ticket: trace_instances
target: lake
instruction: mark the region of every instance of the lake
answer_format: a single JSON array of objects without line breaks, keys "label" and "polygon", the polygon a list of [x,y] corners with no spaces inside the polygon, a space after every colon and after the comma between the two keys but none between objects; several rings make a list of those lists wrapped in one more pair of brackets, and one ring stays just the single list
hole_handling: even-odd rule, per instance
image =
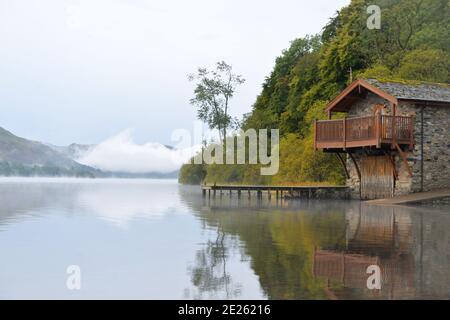
[{"label": "lake", "polygon": [[[351,201],[287,201],[225,196],[212,199],[202,198],[200,187],[182,186],[171,180],[34,179],[4,178],[0,180],[0,299],[289,299],[385,299],[450,298],[450,211],[431,208],[373,206]],[[371,265],[379,266],[381,273],[381,290],[367,289],[367,268]],[[79,268],[79,289],[72,290],[67,286],[69,265]]]}]

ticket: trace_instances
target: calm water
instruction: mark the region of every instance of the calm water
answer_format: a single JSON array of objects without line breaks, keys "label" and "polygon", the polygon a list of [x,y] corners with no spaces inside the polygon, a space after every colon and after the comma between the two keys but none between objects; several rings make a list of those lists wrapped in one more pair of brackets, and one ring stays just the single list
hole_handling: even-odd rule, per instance
[{"label": "calm water", "polygon": [[[0,298],[52,298],[75,299],[83,298],[192,299],[361,299],[450,298],[450,211],[432,209],[395,207],[374,207],[355,202],[324,201],[282,202],[241,198],[224,196],[215,200],[202,199],[199,188],[180,186],[174,181],[141,180],[0,179]],[[382,272],[382,290],[372,292],[366,288],[366,267],[372,264],[380,265]],[[78,265],[81,269],[81,290],[68,291],[66,270],[69,265]]]}]

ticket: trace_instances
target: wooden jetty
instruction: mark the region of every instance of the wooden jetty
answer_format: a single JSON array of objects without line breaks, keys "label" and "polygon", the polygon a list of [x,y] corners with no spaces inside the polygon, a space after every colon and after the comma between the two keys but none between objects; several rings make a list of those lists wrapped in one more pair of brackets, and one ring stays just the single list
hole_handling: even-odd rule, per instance
[{"label": "wooden jetty", "polygon": [[[273,194],[277,199],[282,198],[302,198],[311,199],[316,198],[316,195],[320,192],[334,193],[340,192],[344,195],[349,188],[345,186],[278,186],[256,185],[238,185],[234,186],[228,185],[202,185],[202,191],[203,197],[211,198],[211,196],[216,197],[217,194],[221,195],[228,193],[230,197],[235,193],[239,199],[245,192],[248,196],[249,199],[253,193],[258,198],[262,198],[265,193],[270,200]],[[337,198],[344,198],[342,195]]]}]

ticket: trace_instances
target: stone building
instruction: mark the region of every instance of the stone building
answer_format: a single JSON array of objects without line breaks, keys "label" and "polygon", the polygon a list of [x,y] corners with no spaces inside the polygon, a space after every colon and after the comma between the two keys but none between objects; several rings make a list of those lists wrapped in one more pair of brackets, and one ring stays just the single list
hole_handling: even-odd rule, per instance
[{"label": "stone building", "polygon": [[[344,90],[332,101],[326,107],[330,120],[315,121],[315,147],[337,155],[345,169],[347,180],[353,198],[369,199],[382,198],[422,191],[426,191],[450,187],[450,84],[388,82],[372,79],[361,79],[355,81]],[[333,113],[345,114],[343,118],[331,119]]]}]

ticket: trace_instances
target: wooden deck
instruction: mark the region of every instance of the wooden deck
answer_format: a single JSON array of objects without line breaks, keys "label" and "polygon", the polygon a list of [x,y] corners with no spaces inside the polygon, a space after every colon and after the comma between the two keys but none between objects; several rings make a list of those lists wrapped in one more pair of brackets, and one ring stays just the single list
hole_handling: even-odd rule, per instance
[{"label": "wooden deck", "polygon": [[234,192],[239,198],[243,193],[247,193],[248,197],[250,198],[252,194],[256,194],[256,197],[261,198],[265,193],[270,199],[273,193],[276,198],[303,198],[310,199],[314,198],[317,193],[322,191],[325,192],[334,192],[338,191],[345,192],[349,188],[345,186],[276,186],[254,185],[239,185],[235,186],[227,185],[202,185],[202,193],[204,197],[208,196],[210,198],[211,196],[215,197],[218,193],[221,196],[226,193],[230,196],[232,196]]},{"label": "wooden deck", "polygon": [[315,121],[315,149],[344,149],[366,147],[373,147],[380,148],[384,145],[407,145],[412,148],[414,144],[413,129],[414,117],[392,116],[378,114],[378,115],[354,118],[348,118],[333,120],[329,120]]}]

